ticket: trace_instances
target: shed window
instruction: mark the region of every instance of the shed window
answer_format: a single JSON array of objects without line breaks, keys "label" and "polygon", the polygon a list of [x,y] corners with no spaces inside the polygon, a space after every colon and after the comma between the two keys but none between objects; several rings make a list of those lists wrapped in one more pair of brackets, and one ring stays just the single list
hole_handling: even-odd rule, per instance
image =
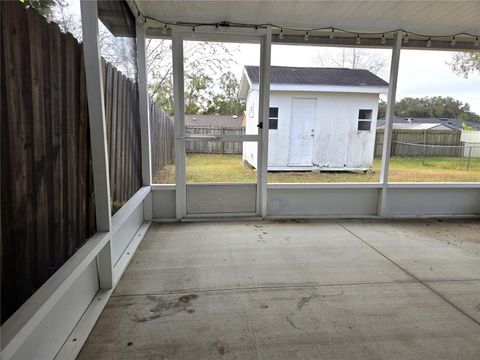
[{"label": "shed window", "polygon": [[360,131],[369,131],[371,130],[372,112],[374,112],[370,109],[361,109],[359,110],[358,121],[358,128],[356,128]]},{"label": "shed window", "polygon": [[278,107],[270,107],[269,110],[269,129],[271,130],[275,129],[278,129]]}]

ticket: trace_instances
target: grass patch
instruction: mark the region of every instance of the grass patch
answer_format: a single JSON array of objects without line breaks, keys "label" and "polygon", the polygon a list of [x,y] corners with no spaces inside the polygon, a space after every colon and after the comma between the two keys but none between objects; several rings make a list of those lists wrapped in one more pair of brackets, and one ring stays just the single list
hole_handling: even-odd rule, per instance
[{"label": "grass patch", "polygon": [[[396,157],[391,159],[389,180],[393,182],[480,182],[480,158],[471,159],[469,171],[467,171],[467,159],[463,158],[437,157],[426,159],[424,164],[422,158],[414,157]],[[242,155],[192,154],[188,154],[186,160],[186,168],[187,182],[256,182],[256,171],[243,164]],[[380,159],[375,159],[371,173],[355,172],[325,172],[321,173],[301,172],[269,172],[268,177],[268,183],[308,183],[331,182],[375,182],[379,180]],[[175,184],[175,165],[168,165],[154,177],[154,183],[167,184]]]}]

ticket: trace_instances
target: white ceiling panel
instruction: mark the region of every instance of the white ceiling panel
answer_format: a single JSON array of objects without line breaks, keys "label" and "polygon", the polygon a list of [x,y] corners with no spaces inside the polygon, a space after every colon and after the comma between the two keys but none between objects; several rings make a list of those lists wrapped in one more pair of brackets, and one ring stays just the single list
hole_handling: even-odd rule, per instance
[{"label": "white ceiling panel", "polygon": [[[291,27],[305,29],[331,26],[357,32],[385,32],[397,29],[434,35],[459,33],[464,32],[480,35],[480,1],[312,1],[207,1],[203,0],[151,1],[137,0],[136,4],[144,15],[167,22],[210,23],[225,21],[242,23],[265,24],[272,24],[282,27]],[[149,20],[148,27],[163,26]]]}]

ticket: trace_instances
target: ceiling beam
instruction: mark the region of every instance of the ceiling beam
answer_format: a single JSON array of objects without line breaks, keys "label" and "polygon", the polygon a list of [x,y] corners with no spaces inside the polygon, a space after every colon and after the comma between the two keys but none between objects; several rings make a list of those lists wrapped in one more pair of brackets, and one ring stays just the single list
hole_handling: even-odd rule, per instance
[{"label": "ceiling beam", "polygon": [[[385,43],[381,44],[381,38],[360,38],[360,44],[356,44],[356,37],[335,36],[332,40],[327,36],[320,36],[310,35],[307,42],[306,40],[305,42],[304,35],[284,35],[282,40],[278,34],[272,35],[272,43],[276,44],[295,45],[315,45],[322,46],[371,48],[392,49],[394,42],[393,38],[385,38]],[[402,47],[404,49],[436,50],[457,51],[480,51],[480,48],[474,46],[474,42],[457,41],[455,46],[452,46],[450,41],[431,39],[431,47],[427,47],[427,39],[423,40],[415,39],[410,38],[407,43],[403,42]]]},{"label": "ceiling beam", "polygon": [[[385,38],[385,43],[381,43],[381,38],[366,37],[360,39],[360,44],[356,44],[356,37],[352,36],[341,36],[337,35],[332,39],[327,35],[323,36],[315,35],[309,35],[308,40],[306,42],[303,35],[284,34],[281,40],[279,34],[272,34],[272,44],[315,46],[350,47],[367,48],[392,49],[394,42],[393,38]],[[431,47],[427,47],[427,39],[415,39],[410,37],[408,43],[402,42],[402,49],[432,50],[455,51],[480,51],[480,47],[474,45],[474,41],[465,41],[457,40],[455,46],[450,45],[452,41],[431,39]],[[146,36],[152,38],[167,39],[171,37],[171,30],[168,28],[165,33],[163,28],[150,27],[146,29]]]}]

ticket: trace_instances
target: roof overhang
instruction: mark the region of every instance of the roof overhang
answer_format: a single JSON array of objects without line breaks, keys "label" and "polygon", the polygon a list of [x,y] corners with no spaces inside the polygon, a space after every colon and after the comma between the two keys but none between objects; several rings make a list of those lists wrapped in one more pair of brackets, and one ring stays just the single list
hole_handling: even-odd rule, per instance
[{"label": "roof overhang", "polygon": [[340,93],[351,93],[374,94],[388,94],[388,86],[344,86],[322,85],[306,85],[284,84],[270,84],[270,91],[278,91],[301,92],[317,92]]},{"label": "roof overhang", "polygon": [[[161,35],[166,23],[169,27],[173,24],[188,26],[211,26],[226,21],[232,26],[272,26],[273,42],[282,43],[305,44],[305,31],[310,30],[307,44],[318,45],[381,47],[391,47],[394,31],[401,29],[409,33],[409,41],[404,47],[411,48],[426,48],[425,43],[431,37],[431,49],[480,49],[474,46],[475,36],[480,36],[480,1],[409,1],[403,0],[381,1],[245,1],[215,1],[197,0],[157,1],[136,0],[135,4],[147,19],[148,35],[153,36]],[[331,32],[330,27],[346,31],[336,31],[332,40],[329,36]],[[452,47],[451,40],[453,34],[458,34],[455,40],[456,44]],[[356,43],[357,33],[361,36],[361,44]],[[385,41],[381,41],[382,33],[385,37]]]},{"label": "roof overhang", "polygon": [[135,38],[135,19],[137,14],[132,11],[132,6],[126,2],[122,1],[97,1],[98,16],[101,21],[113,35],[120,37],[126,37]]},{"label": "roof overhang", "polygon": [[[327,85],[313,85],[291,84],[270,84],[270,91],[293,92],[337,93],[347,93],[370,94],[388,94],[388,86],[349,86]],[[251,87],[252,90],[259,90],[258,83],[253,83]]]},{"label": "roof overhang", "polygon": [[[239,87],[239,93],[238,95],[239,99],[246,99],[247,96],[251,88],[252,90],[253,88],[252,83],[249,77],[245,68],[245,66],[243,69]],[[258,89],[258,84],[256,84],[257,86],[257,91]]]}]

